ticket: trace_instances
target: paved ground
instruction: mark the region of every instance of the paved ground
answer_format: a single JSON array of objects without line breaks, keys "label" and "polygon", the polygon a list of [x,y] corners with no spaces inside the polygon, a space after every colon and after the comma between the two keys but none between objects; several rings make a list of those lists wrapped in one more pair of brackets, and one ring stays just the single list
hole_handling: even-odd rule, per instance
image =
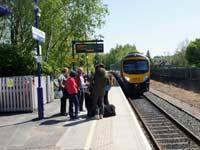
[{"label": "paved ground", "polygon": [[[59,104],[60,106],[59,100],[55,100],[55,101],[46,105],[45,106],[45,119],[41,120],[37,120],[37,111],[33,113],[19,114],[9,114],[1,115],[0,118],[0,150],[24,150],[28,149],[35,150],[41,149],[42,150],[49,150],[54,149],[55,146],[59,139],[66,130],[67,130],[68,126],[65,126],[64,123],[65,122],[70,119],[65,116],[60,116],[58,112],[59,112]],[[84,114],[81,114],[82,118],[84,118],[83,121],[87,121]],[[73,124],[77,123],[78,125],[78,122],[72,122]]]},{"label": "paved ground", "polygon": [[45,119],[41,120],[37,120],[37,110],[35,113],[17,114],[10,114],[0,115],[0,150],[84,150],[123,150],[121,149],[130,150],[134,149],[141,150],[150,150],[151,148],[147,140],[140,127],[134,114],[124,96],[122,93],[121,89],[117,87],[112,87],[110,94],[110,102],[116,106],[116,111],[117,115],[113,117],[104,118],[100,120],[90,120],[86,118],[86,112],[79,113],[80,119],[76,120],[70,120],[68,117],[59,115],[59,107],[60,103],[58,99],[53,102],[45,105]]}]

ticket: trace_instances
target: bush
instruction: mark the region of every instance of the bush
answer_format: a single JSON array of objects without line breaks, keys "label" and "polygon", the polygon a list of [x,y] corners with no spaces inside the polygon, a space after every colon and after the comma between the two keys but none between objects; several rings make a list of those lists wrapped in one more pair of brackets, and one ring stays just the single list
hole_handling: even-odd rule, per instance
[{"label": "bush", "polygon": [[2,77],[12,76],[31,75],[35,74],[36,72],[36,64],[35,59],[33,56],[33,55],[30,50],[27,50],[22,47],[23,46],[18,45],[14,45],[2,44],[4,45],[0,45],[0,76]]},{"label": "bush", "polygon": [[47,63],[43,61],[41,66],[42,70],[42,74],[48,75],[52,73],[52,67]]}]

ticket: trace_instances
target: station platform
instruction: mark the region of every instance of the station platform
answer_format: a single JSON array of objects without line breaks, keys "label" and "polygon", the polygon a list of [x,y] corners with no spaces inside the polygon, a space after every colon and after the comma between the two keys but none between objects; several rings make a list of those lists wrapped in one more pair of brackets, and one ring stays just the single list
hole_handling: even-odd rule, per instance
[{"label": "station platform", "polygon": [[21,114],[13,115],[5,116],[7,115],[0,116],[0,149],[3,150],[48,150],[150,150],[151,147],[146,138],[137,120],[135,115],[131,109],[120,87],[112,87],[109,93],[109,102],[115,105],[116,109],[116,116],[112,117],[105,118],[98,120],[92,120],[86,118],[86,112],[82,112],[79,114],[80,118],[76,120],[71,120],[65,116],[59,116],[59,107],[60,103],[58,99],[53,102],[45,105],[45,119],[41,120],[36,120],[37,113]]}]

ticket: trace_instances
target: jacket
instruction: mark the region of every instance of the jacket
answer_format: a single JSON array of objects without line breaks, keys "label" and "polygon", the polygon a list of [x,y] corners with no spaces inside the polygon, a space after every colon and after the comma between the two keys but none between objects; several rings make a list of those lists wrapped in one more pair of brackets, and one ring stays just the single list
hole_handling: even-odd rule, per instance
[{"label": "jacket", "polygon": [[73,77],[69,77],[66,81],[66,89],[69,94],[76,94],[78,91],[78,87],[76,82],[74,78]]},{"label": "jacket", "polygon": [[92,87],[92,96],[95,97],[104,96],[105,94],[105,89],[107,81],[107,79],[106,70],[103,68],[99,68],[95,71]]}]

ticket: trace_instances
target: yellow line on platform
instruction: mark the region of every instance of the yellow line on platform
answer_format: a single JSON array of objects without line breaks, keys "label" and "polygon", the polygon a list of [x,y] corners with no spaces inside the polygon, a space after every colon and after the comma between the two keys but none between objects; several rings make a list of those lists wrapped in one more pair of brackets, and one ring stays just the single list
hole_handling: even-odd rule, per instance
[{"label": "yellow line on platform", "polygon": [[93,136],[94,132],[94,131],[96,124],[96,122],[98,121],[94,120],[91,127],[89,131],[89,133],[87,137],[86,143],[84,147],[84,150],[87,150],[92,149],[90,147],[92,143],[91,144]]}]

